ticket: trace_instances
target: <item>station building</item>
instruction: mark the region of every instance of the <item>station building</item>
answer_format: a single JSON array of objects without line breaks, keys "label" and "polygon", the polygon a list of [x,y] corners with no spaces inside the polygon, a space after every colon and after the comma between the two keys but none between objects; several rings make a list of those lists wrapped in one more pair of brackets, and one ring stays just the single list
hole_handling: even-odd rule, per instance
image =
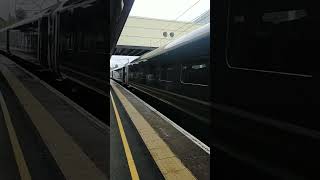
[{"label": "station building", "polygon": [[115,49],[114,55],[133,56],[139,56],[156,48],[166,44],[171,41],[202,26],[204,24],[201,22],[187,22],[179,21],[165,20],[149,18],[141,17],[129,16],[126,22],[117,44],[116,51]]}]

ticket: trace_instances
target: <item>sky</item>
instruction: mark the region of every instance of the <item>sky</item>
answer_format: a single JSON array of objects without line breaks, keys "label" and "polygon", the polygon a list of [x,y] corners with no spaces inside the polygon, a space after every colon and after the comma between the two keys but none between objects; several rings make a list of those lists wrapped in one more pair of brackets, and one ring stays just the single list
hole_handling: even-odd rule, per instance
[{"label": "sky", "polygon": [[118,64],[118,68],[119,67],[129,62],[130,62],[139,57],[140,56],[123,56],[113,55],[110,62],[110,67],[112,67],[117,64]]},{"label": "sky", "polygon": [[[136,16],[153,18],[160,19],[170,20],[183,21],[192,21],[197,18],[201,14],[210,9],[210,0],[135,0],[129,16]],[[121,66],[128,62],[128,56],[112,56],[110,63],[111,67],[117,64]],[[131,61],[135,59],[134,57]]]},{"label": "sky", "polygon": [[[204,12],[210,9],[210,0],[135,0],[129,16],[137,16],[154,18],[159,19],[173,20],[184,21],[191,21]],[[183,12],[188,11],[185,13]]]}]

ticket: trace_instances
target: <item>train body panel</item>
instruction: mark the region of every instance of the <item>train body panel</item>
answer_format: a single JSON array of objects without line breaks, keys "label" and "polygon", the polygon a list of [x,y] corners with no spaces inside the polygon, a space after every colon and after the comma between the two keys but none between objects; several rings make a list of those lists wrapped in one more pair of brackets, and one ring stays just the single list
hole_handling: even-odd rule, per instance
[{"label": "train body panel", "polygon": [[[134,0],[113,0],[109,3],[111,9],[107,9],[107,1],[103,0],[67,0],[69,1],[60,2],[48,8],[31,18],[23,20],[6,28],[0,30],[0,49],[8,53],[19,57],[24,60],[28,61],[51,71],[56,74],[59,78],[67,78],[85,85],[102,93],[106,92],[108,72],[107,62],[121,33],[125,21],[131,9]],[[111,29],[107,29],[108,18],[112,21]],[[107,35],[109,31],[111,36]]]},{"label": "train body panel", "polygon": [[[271,173],[284,179],[294,179],[298,177],[302,179],[308,179],[313,177],[312,168],[309,163],[319,161],[319,148],[320,141],[318,135],[320,129],[319,118],[313,107],[319,107],[319,96],[315,94],[313,83],[316,74],[313,68],[313,58],[320,56],[317,50],[320,39],[319,33],[319,15],[317,11],[317,5],[306,1],[293,2],[289,1],[238,1],[232,0],[230,1],[219,1],[214,5],[215,19],[215,37],[213,41],[215,52],[213,72],[213,92],[212,96],[215,132],[213,145],[220,151],[224,151],[238,159],[254,166],[265,172]],[[292,17],[288,14],[300,14]]]},{"label": "train body panel", "polygon": [[[55,53],[56,57],[54,58],[58,66],[56,67],[57,73],[61,74],[66,77],[78,81],[85,82],[87,85],[98,88],[102,91],[106,91],[106,78],[108,73],[106,65],[107,53],[107,22],[105,18],[105,12],[107,11],[105,2],[101,0],[89,1],[83,4],[69,5],[62,6],[54,12],[58,26],[55,33],[56,41]],[[95,17],[94,21],[91,17]]]},{"label": "train body panel", "polygon": [[35,64],[40,65],[40,63],[38,57],[38,45],[39,33],[38,24],[38,20],[36,20],[23,26],[20,26],[9,30],[9,34],[10,38],[9,39],[9,43],[10,53],[13,55],[18,56],[26,60]]}]

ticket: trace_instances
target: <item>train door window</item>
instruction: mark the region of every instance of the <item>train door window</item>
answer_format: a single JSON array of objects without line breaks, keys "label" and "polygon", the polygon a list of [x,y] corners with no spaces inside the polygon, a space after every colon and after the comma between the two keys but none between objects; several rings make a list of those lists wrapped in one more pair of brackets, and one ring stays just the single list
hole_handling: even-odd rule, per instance
[{"label": "train door window", "polygon": [[143,72],[139,71],[141,72],[136,73],[138,74],[138,79],[142,80],[145,79]]},{"label": "train door window", "polygon": [[163,66],[160,71],[160,80],[166,80],[167,78],[166,70]]},{"label": "train door window", "polygon": [[170,81],[174,81],[175,79],[175,74],[176,74],[173,66],[169,67],[167,69],[167,80]]},{"label": "train door window", "polygon": [[202,60],[204,61],[198,61],[198,60],[193,62],[181,65],[181,75],[180,79],[181,83],[186,84],[194,85],[207,86],[209,82],[209,66],[208,61]]},{"label": "train door window", "polygon": [[155,66],[150,63],[147,62],[146,65],[145,71],[146,75],[146,79],[149,81],[151,81],[155,80]]},{"label": "train door window", "polygon": [[67,50],[72,50],[73,48],[73,38],[72,33],[68,33],[66,36]]},{"label": "train door window", "polygon": [[154,80],[154,75],[152,74],[147,74],[146,77],[146,79],[152,81],[150,80]]},{"label": "train door window", "polygon": [[310,2],[301,0],[296,2],[284,0],[280,2],[275,0],[265,1],[243,0],[244,1],[230,0],[228,23],[228,38],[226,50],[227,54],[227,64],[232,68],[278,73],[289,73],[297,75],[311,75],[312,60],[319,56],[318,50],[318,46],[320,39],[319,17],[319,12],[316,5]]},{"label": "train door window", "polygon": [[88,51],[89,49],[89,34],[86,32],[80,32],[80,50],[83,51]]},{"label": "train door window", "polygon": [[155,73],[155,79],[159,80],[161,76],[161,68],[158,66],[156,66]]},{"label": "train door window", "polygon": [[161,70],[160,71],[160,80],[165,81],[171,82],[175,80],[175,75],[174,66],[172,65],[165,65],[167,66],[162,66]]},{"label": "train door window", "polygon": [[1,49],[5,49],[6,45],[6,31],[2,31],[1,33],[0,31],[0,43]]},{"label": "train door window", "polygon": [[96,33],[95,42],[95,49],[100,52],[105,52],[107,48],[106,47],[106,41],[105,34],[101,33]]}]

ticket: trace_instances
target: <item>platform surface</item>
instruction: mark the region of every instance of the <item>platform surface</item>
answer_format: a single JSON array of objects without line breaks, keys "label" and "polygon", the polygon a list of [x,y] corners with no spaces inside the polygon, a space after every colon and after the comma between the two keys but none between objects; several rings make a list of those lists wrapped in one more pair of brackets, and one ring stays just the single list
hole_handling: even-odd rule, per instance
[{"label": "platform surface", "polygon": [[[0,55],[0,91],[3,96],[0,111],[0,117],[1,139],[0,137],[1,150],[0,157],[0,167],[3,167],[0,174],[0,179],[21,179],[29,179],[25,174],[29,174],[31,179],[87,179],[109,179],[109,128],[73,102],[37,78],[32,75],[4,56]],[[8,122],[12,122],[12,129],[8,123]],[[22,166],[24,160],[26,167]],[[12,134],[17,134],[15,139]]]},{"label": "platform surface", "polygon": [[[164,116],[160,113],[151,108],[143,101],[114,81],[110,79],[111,91],[111,99],[114,99],[117,110],[118,109],[121,121],[124,125],[124,132],[128,138],[128,142],[130,149],[142,149],[140,150],[132,150],[132,156],[136,163],[136,166],[139,176],[144,176],[146,172],[150,172],[150,178],[158,175],[158,179],[210,179],[210,152],[207,152],[166,120]],[[116,144],[112,141],[117,141],[117,148],[111,145],[111,169],[113,166],[112,156],[112,151],[117,152],[121,152],[125,155],[119,136],[113,136],[119,131],[119,127],[116,126],[117,122],[112,105],[110,103],[111,109],[111,123],[110,121],[111,141],[112,145]],[[127,164],[122,166],[126,168],[126,175],[131,175]],[[124,157],[122,160],[123,165],[128,163]],[[143,166],[148,163],[148,167]],[[158,168],[158,172],[153,170]]]},{"label": "platform surface", "polygon": [[172,124],[162,115],[150,107],[140,99],[115,82],[110,81],[110,107],[105,109],[110,111],[110,127],[108,127],[63,95],[4,56],[0,55],[0,100],[1,104],[0,113],[0,144],[2,148],[0,155],[0,166],[3,170],[0,174],[0,179],[75,179],[79,180],[86,179],[115,179],[119,180],[134,179],[210,179],[210,152],[201,146]]}]

